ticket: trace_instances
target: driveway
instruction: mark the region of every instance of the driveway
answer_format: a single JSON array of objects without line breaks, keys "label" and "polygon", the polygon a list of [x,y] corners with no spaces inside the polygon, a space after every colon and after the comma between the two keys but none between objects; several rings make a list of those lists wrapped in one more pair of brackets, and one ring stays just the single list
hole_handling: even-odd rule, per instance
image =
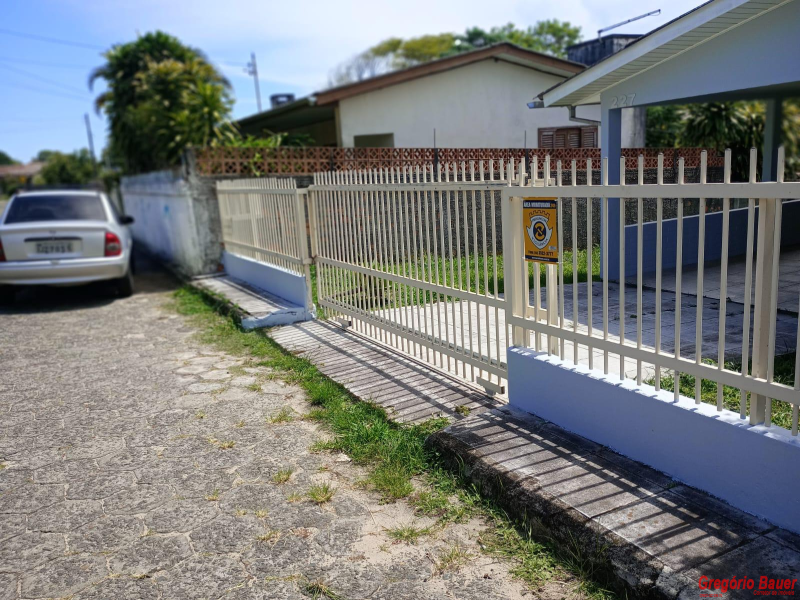
[{"label": "driveway", "polygon": [[[327,592],[330,599],[515,598],[525,592],[508,574],[508,567],[480,553],[477,538],[484,526],[476,520],[442,529],[415,544],[393,543],[387,530],[411,522],[424,527],[405,502],[382,504],[377,496],[356,485],[365,473],[342,456],[313,453],[308,449],[327,434],[301,417],[308,409],[301,390],[270,377],[268,370],[198,343],[193,328],[166,306],[174,283],[164,274],[152,271],[137,279],[141,292],[126,300],[96,298],[94,290],[49,290],[23,296],[17,306],[0,313],[0,599],[33,598],[303,598]],[[308,498],[309,487],[324,482],[337,489],[330,502],[318,504]],[[469,560],[451,570],[437,568],[437,558],[456,548]]]}]

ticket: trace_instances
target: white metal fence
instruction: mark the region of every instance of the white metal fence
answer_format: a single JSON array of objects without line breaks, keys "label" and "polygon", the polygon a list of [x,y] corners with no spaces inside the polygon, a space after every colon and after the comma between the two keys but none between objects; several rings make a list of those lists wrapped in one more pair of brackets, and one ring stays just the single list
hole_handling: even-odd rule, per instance
[{"label": "white metal fence", "polygon": [[[781,422],[797,436],[800,398],[797,355],[800,266],[792,248],[781,247],[783,204],[800,197],[800,183],[783,183],[783,155],[781,151],[778,182],[756,182],[756,150],[751,151],[749,182],[731,184],[731,155],[726,152],[724,183],[706,183],[706,161],[703,155],[700,184],[684,184],[682,160],[677,184],[663,185],[663,162],[659,160],[657,184],[644,185],[641,159],[637,185],[608,185],[608,161],[596,166],[588,160],[585,169],[602,168],[602,186],[574,185],[576,162],[570,164],[571,185],[562,185],[562,164],[556,164],[556,180],[507,190],[510,206],[507,224],[514,227],[514,242],[506,262],[506,290],[510,298],[507,320],[513,327],[512,342],[558,355],[562,359],[619,374],[620,379],[635,378],[638,384],[650,382],[659,390],[664,384],[673,387],[676,400],[679,394],[693,396],[697,403],[715,396],[717,409],[737,409],[742,417],[770,427],[777,413]],[[571,263],[547,267],[545,298],[537,288],[531,294],[521,246],[522,197],[559,197],[559,223],[563,230],[563,205],[571,203],[574,240],[577,217],[592,222],[592,201],[578,214],[577,198],[599,198],[602,206],[602,260],[587,252],[587,273],[603,272],[602,280],[564,284],[565,266],[576,272],[578,252],[572,252]],[[709,198],[721,199],[721,230],[718,264],[706,260],[705,252],[716,247],[706,239],[706,223],[713,215],[705,210]],[[731,199],[747,199],[742,226],[737,228],[736,246],[744,246],[743,258],[731,259]],[[621,202],[624,209],[635,209],[635,253],[626,254],[626,210],[618,210],[619,222],[608,222],[609,205]],[[609,259],[619,260],[619,272],[624,275],[632,254],[635,258],[634,284],[609,281]],[[699,200],[699,215],[690,239],[685,238],[688,218],[683,213],[685,203]],[[678,214],[668,223],[675,236],[666,238],[663,211],[665,198],[675,199]],[[655,205],[654,240],[645,238],[644,210],[647,204]],[[610,256],[608,242],[612,228],[618,228],[619,254]],[[687,246],[696,252],[696,266],[688,270],[684,265]],[[675,253],[674,268],[666,272],[663,265],[666,253]],[[654,258],[655,274],[645,274],[645,262]],[[644,250],[647,241],[656,257],[649,256]],[[779,355],[795,351],[788,362]],[[779,309],[779,298],[790,306]],[[619,167],[624,182],[624,158]]]},{"label": "white metal fence", "polygon": [[[608,184],[608,161],[564,165],[537,158],[529,172],[524,162],[499,165],[505,179],[493,179],[496,165],[481,163],[442,165],[436,173],[429,169],[321,173],[306,193],[283,180],[242,180],[218,184],[225,242],[229,250],[308,276],[307,235],[316,272],[318,303],[330,317],[345,318],[358,332],[500,394],[504,391],[507,346],[522,345],[646,384],[733,410],[752,423],[780,424],[797,436],[800,381],[796,378],[800,276],[800,231],[784,223],[784,210],[800,219],[800,183],[783,182],[783,154],[777,182],[756,182],[756,151],[751,152],[749,182],[731,183],[731,153],[726,153],[723,183],[707,183],[705,154],[702,159],[699,183],[685,183],[681,159],[676,184],[664,184],[663,159],[659,158],[656,183],[647,185],[641,157],[636,185]],[[571,230],[572,248],[565,249],[559,234],[561,263],[547,266],[524,261],[522,198],[557,197],[559,231]],[[601,248],[593,246],[594,201],[600,207]],[[612,281],[609,260],[618,262],[619,277]],[[585,170],[587,185],[577,185],[577,169]],[[592,185],[592,172],[600,169],[601,185]],[[619,238],[619,252],[609,247],[610,238]],[[617,167],[624,183],[625,159]],[[608,210],[621,206],[611,223]],[[304,203],[308,199],[308,233]]]},{"label": "white metal fence", "polygon": [[433,169],[391,169],[363,172],[317,174],[309,198],[315,222],[314,253],[317,266],[319,304],[331,314],[345,316],[356,330],[418,358],[484,386],[489,391],[502,393],[507,369],[505,359],[507,335],[504,316],[505,301],[500,293],[503,275],[500,233],[501,192],[506,182],[494,178],[494,164],[475,163],[468,172],[465,165],[445,165],[434,174]]},{"label": "white metal fence", "polygon": [[222,226],[223,239],[226,249],[235,254],[260,261],[289,271],[299,275],[308,275],[308,265],[309,261],[304,193],[300,193],[293,179],[260,178],[218,181],[217,188]]}]

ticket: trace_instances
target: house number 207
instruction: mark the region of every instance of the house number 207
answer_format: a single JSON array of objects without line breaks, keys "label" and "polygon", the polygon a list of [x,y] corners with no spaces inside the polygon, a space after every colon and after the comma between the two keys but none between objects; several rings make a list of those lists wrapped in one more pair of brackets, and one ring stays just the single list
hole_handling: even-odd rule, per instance
[{"label": "house number 207", "polygon": [[631,94],[623,95],[619,96],[615,96],[611,98],[611,108],[621,108],[631,106],[633,105],[636,94],[635,93]]}]

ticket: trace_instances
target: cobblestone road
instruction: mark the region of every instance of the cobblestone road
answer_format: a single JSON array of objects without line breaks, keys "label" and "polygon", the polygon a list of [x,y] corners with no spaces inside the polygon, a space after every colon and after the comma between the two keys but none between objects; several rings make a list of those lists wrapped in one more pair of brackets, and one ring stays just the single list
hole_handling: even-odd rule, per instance
[{"label": "cobblestone road", "polygon": [[[165,276],[139,278],[146,290],[126,300],[95,299],[94,290],[43,291],[24,296],[14,309],[0,311],[0,600],[23,598],[263,598],[306,598],[308,582],[320,582],[344,599],[513,598],[526,594],[509,576],[506,567],[479,553],[476,540],[482,526],[479,522],[451,526],[413,545],[392,543],[386,529],[413,522],[424,527],[404,502],[382,505],[378,497],[353,485],[364,474],[344,457],[310,453],[309,446],[326,434],[305,420],[271,424],[270,418],[283,409],[298,417],[308,409],[301,391],[270,378],[266,371],[198,344],[185,320],[164,308],[171,283]],[[470,558],[457,572],[436,570],[437,558],[456,548]],[[338,490],[330,502],[319,506],[305,496],[311,485],[328,482]],[[276,483],[279,471],[292,469],[285,483]]]}]

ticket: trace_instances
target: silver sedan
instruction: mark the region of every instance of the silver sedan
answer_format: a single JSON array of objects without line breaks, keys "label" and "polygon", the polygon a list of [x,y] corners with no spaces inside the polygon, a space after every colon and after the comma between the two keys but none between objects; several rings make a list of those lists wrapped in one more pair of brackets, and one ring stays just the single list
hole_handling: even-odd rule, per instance
[{"label": "silver sedan", "polygon": [[7,303],[13,301],[15,293],[21,286],[40,285],[73,285],[105,280],[111,282],[122,297],[133,293],[133,279],[131,265],[132,239],[128,226],[134,221],[131,217],[120,215],[105,194],[92,191],[37,191],[19,193],[11,198],[0,218],[0,301]]}]

